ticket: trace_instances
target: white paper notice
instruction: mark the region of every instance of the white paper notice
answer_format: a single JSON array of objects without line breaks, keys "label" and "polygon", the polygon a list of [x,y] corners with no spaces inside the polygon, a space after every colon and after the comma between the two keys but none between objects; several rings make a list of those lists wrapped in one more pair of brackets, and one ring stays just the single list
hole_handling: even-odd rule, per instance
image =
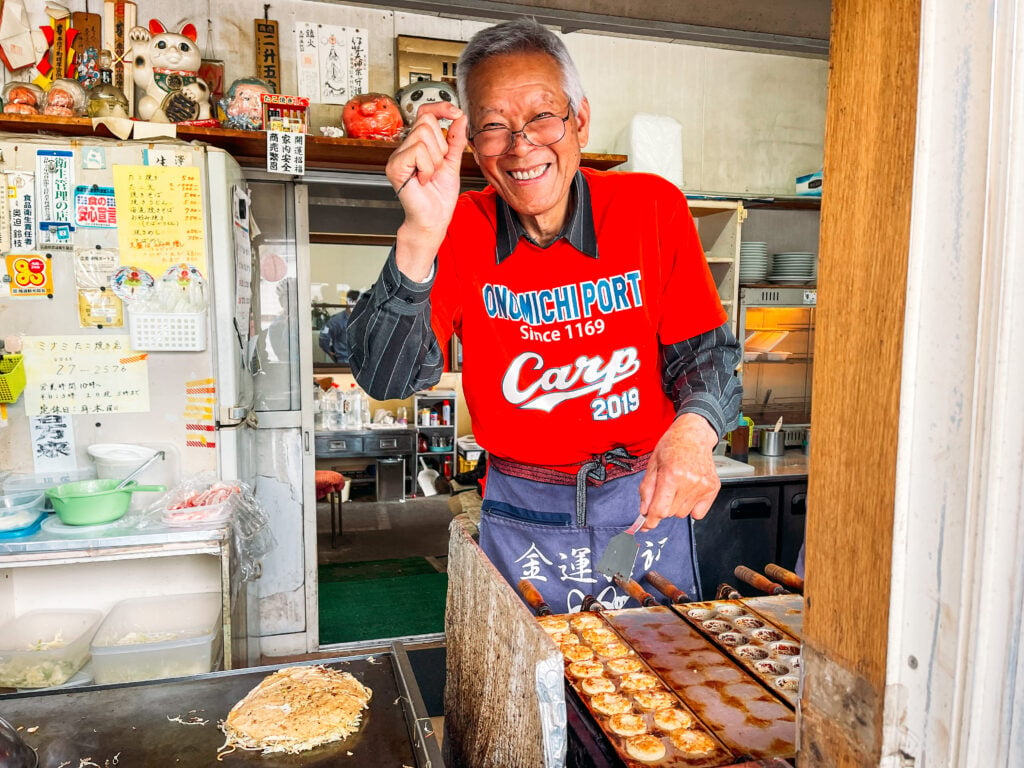
[{"label": "white paper notice", "polygon": [[24,394],[26,414],[30,416],[61,414],[72,415],[146,412],[150,411],[147,354],[130,349],[130,336],[126,335],[101,335],[29,336],[24,338],[24,361],[27,383]]},{"label": "white paper notice", "polygon": [[267,172],[300,175],[304,174],[305,134],[280,131],[266,131],[266,150]]},{"label": "white paper notice", "polygon": [[250,332],[250,325],[252,298],[252,255],[249,219],[250,198],[247,187],[234,186],[233,191],[233,240],[235,263],[236,286],[235,311],[235,326],[241,349],[246,349]]},{"label": "white paper notice", "polygon": [[29,250],[35,248],[35,228],[36,216],[34,186],[34,174],[26,172],[11,172],[6,175],[7,193],[10,215],[11,237],[11,250]]},{"label": "white paper notice", "polygon": [[35,473],[44,474],[57,473],[77,469],[74,435],[70,416],[62,414],[51,414],[42,416],[30,416],[29,421]]},{"label": "white paper notice", "polygon": [[319,29],[319,58],[321,103],[343,104],[355,94],[349,92],[348,73],[348,30],[343,27],[321,25]]},{"label": "white paper notice", "polygon": [[349,92],[352,96],[368,92],[368,37],[367,30],[363,28],[349,28],[348,63],[348,82]]},{"label": "white paper notice", "polygon": [[312,103],[320,103],[319,65],[318,44],[317,38],[318,32],[318,25],[307,22],[301,22],[296,25],[297,49],[297,79],[299,96],[309,98]]}]

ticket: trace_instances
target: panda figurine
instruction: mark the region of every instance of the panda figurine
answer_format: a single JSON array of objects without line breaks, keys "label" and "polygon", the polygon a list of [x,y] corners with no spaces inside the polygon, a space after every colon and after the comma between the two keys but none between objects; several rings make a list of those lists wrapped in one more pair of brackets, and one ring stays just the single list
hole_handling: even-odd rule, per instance
[{"label": "panda figurine", "polygon": [[[459,106],[459,101],[454,87],[444,82],[428,80],[423,80],[408,84],[397,92],[397,99],[403,119],[407,127],[412,125],[420,105],[431,103],[446,102]],[[450,124],[451,120],[440,120],[441,126],[446,129]]]}]

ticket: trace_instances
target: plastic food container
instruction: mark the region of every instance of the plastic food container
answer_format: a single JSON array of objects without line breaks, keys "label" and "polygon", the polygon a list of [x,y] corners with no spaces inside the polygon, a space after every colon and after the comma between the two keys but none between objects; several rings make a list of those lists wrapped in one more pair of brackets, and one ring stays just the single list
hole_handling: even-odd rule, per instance
[{"label": "plastic food container", "polygon": [[[4,494],[13,494],[25,492],[36,491],[41,493],[60,484],[96,478],[96,470],[92,466],[82,469],[78,469],[59,472],[28,474],[12,474],[4,480],[3,489]],[[53,508],[48,497],[44,499],[44,508],[51,511]]]},{"label": "plastic food container", "polygon": [[21,493],[0,495],[0,534],[27,528],[34,525],[44,511],[45,493],[38,491],[32,491]]},{"label": "plastic food container", "polygon": [[167,526],[188,528],[195,527],[208,527],[222,524],[230,517],[232,509],[229,500],[221,503],[197,507],[186,507],[178,509],[168,509],[163,512],[162,520]]},{"label": "plastic food container", "polygon": [[26,612],[0,628],[0,686],[16,688],[40,688],[62,685],[84,666],[89,658],[89,644],[104,615],[99,610],[40,610]]},{"label": "plastic food container", "polygon": [[[144,445],[125,443],[98,443],[87,446],[87,452],[95,465],[97,477],[103,479],[115,478],[123,479],[140,467],[157,453],[158,449]],[[152,484],[173,485],[176,479],[171,476],[168,463],[166,459],[151,464],[133,478],[140,484]],[[129,509],[138,511],[157,499],[159,493],[141,493],[132,497]]]},{"label": "plastic food container", "polygon": [[155,597],[134,598],[121,601],[114,606],[93,639],[91,646],[94,683],[105,684],[203,674],[212,671],[219,649],[220,631],[221,595],[217,592],[208,592]]}]

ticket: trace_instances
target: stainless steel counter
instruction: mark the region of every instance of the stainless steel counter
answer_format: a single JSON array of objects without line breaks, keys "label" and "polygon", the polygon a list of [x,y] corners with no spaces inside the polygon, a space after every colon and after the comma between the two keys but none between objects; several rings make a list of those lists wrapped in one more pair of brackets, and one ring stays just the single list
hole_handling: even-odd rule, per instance
[{"label": "stainless steel counter", "polygon": [[44,529],[28,536],[0,540],[0,564],[20,559],[19,555],[38,555],[42,557],[53,557],[65,553],[80,551],[112,550],[124,547],[135,548],[152,546],[167,549],[207,547],[213,550],[219,549],[229,535],[229,528],[225,526],[198,529],[161,526],[138,528],[131,518],[124,518],[112,527],[79,526],[61,533],[53,533]]},{"label": "stainless steel counter", "polygon": [[796,448],[787,450],[782,457],[766,457],[754,450],[749,453],[747,463],[754,468],[754,472],[746,475],[721,478],[723,485],[738,483],[762,482],[766,479],[793,480],[805,479],[808,474],[808,457],[801,448]]}]

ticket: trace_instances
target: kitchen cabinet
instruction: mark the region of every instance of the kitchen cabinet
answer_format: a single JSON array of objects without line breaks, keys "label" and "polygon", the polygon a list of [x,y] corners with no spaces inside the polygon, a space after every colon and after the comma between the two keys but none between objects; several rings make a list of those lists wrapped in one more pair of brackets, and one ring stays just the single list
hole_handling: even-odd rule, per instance
[{"label": "kitchen cabinet", "polygon": [[[417,464],[421,469],[424,464],[450,479],[457,471],[456,466],[457,408],[456,393],[451,390],[432,390],[416,393],[414,397],[414,410],[418,435],[417,450]],[[445,419],[446,405],[448,415]]]},{"label": "kitchen cabinet", "polygon": [[[410,428],[390,428],[388,429],[361,429],[330,431],[316,431],[314,438],[314,451],[316,459],[351,459],[372,458],[377,459],[404,458],[405,489],[407,493],[412,493],[415,474],[416,431]],[[341,468],[341,472],[351,479],[355,486],[363,482],[372,482],[373,478]]]},{"label": "kitchen cabinet", "polygon": [[709,200],[701,198],[688,198],[689,207],[723,306],[727,314],[730,327],[736,331],[739,282],[739,254],[742,226],[746,213],[743,202],[738,200]]},{"label": "kitchen cabinet", "polygon": [[718,497],[707,515],[693,525],[703,599],[713,599],[718,585],[726,581],[745,596],[763,595],[734,576],[735,566],[744,565],[762,574],[767,563],[774,563],[793,571],[804,536],[807,479],[805,475],[763,476],[723,481]]},{"label": "kitchen cabinet", "polygon": [[228,527],[201,529],[136,529],[116,526],[92,533],[78,532],[68,535],[51,534],[44,530],[27,537],[0,542],[0,624],[29,610],[40,609],[90,608],[108,612],[117,601],[130,598],[217,591],[221,596],[222,669],[249,666],[257,661],[254,643],[250,650],[248,583],[242,580],[240,561],[234,550],[232,530]]},{"label": "kitchen cabinet", "polygon": [[786,428],[785,443],[788,447],[801,446],[810,422],[812,392],[817,290],[813,285],[793,285],[763,286],[743,286],[740,290],[739,338],[743,339],[744,353],[742,370],[743,398],[741,407],[744,415],[751,417],[757,427],[771,427],[782,417]]},{"label": "kitchen cabinet", "polygon": [[[816,267],[801,272],[794,264],[808,265],[799,254],[817,254],[820,225],[820,199],[797,198],[785,200],[746,200],[747,213],[743,226],[743,241],[764,242],[769,259],[768,273],[763,281],[741,284],[739,288],[738,337],[744,345],[744,360],[741,372],[744,390],[742,406],[743,414],[752,418],[756,427],[772,427],[781,416],[786,427],[785,444],[790,447],[801,446],[810,422],[816,313]],[[786,275],[813,275],[810,281],[784,282]],[[775,254],[787,254],[788,262],[774,263]]]}]

